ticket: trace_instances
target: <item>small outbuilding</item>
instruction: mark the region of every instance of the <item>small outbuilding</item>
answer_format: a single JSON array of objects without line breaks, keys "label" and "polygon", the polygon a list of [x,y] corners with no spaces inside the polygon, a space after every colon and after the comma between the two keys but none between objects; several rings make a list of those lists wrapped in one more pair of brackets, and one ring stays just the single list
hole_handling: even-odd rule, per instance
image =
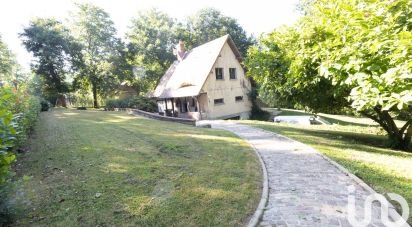
[{"label": "small outbuilding", "polygon": [[243,119],[249,118],[252,105],[248,95],[251,90],[251,84],[241,64],[242,58],[240,53],[233,41],[228,34],[224,36],[197,47],[187,52],[184,47],[183,43],[179,42],[174,51],[178,60],[172,64],[161,79],[153,94],[157,101],[158,105],[159,113],[168,116],[183,118],[189,118],[197,120],[238,118]]}]

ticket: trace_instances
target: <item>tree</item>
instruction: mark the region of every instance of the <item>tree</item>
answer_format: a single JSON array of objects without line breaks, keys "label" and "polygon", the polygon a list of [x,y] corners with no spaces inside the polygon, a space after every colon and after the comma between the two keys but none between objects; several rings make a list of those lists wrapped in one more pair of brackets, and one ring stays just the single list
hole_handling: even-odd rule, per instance
[{"label": "tree", "polygon": [[145,12],[140,12],[136,18],[132,20],[132,25],[130,30],[127,34],[128,41],[130,41],[128,45],[129,55],[129,62],[138,69],[142,69],[146,73],[142,77],[138,78],[138,82],[139,90],[143,92],[154,88],[157,82],[171,64],[176,58],[173,54],[172,47],[178,42],[176,33],[177,29],[175,20],[171,18],[166,14],[161,12],[156,9],[152,9]]},{"label": "tree", "polygon": [[2,41],[1,36],[0,37],[0,85],[7,82],[10,82],[10,78],[12,74],[13,69],[16,64],[15,58],[14,54],[10,51],[6,44]]},{"label": "tree", "polygon": [[[297,103],[315,111],[333,112],[349,107],[374,120],[387,132],[393,147],[405,150],[409,150],[412,133],[412,44],[412,21],[408,19],[412,16],[412,2],[405,0],[390,1],[322,0],[310,2],[304,17],[298,22],[296,26],[278,30],[261,39],[258,46],[251,49],[248,55],[247,66],[251,75],[263,86],[278,92],[281,98],[290,97]],[[406,120],[405,124],[401,126],[395,125],[394,117],[403,116]],[[273,57],[271,61],[265,57]]]},{"label": "tree", "polygon": [[239,25],[236,19],[223,15],[219,10],[212,8],[206,8],[201,10],[194,15],[187,19],[188,41],[187,39],[188,44],[192,46],[196,46],[200,45],[227,34],[229,34],[237,46],[242,55],[245,56],[247,50],[254,42],[254,38],[247,35],[246,31]]},{"label": "tree", "polygon": [[154,88],[157,82],[171,64],[176,58],[173,54],[173,45],[177,44],[179,40],[184,41],[187,50],[189,50],[194,47],[198,46],[229,33],[243,55],[249,46],[255,41],[252,37],[248,37],[246,33],[236,20],[225,16],[215,9],[203,9],[193,16],[188,18],[185,22],[180,23],[166,14],[156,9],[152,9],[145,12],[140,12],[137,17],[133,19],[131,28],[127,35],[129,41],[128,48],[129,56],[128,54],[129,63],[135,66],[138,71],[145,71],[144,77],[135,78],[134,83],[135,87],[141,92],[145,92]]},{"label": "tree", "polygon": [[69,90],[68,83],[66,82],[67,74],[73,72],[81,59],[79,46],[74,40],[69,31],[62,23],[54,19],[48,19],[38,18],[31,21],[28,27],[24,28],[24,31],[19,35],[27,51],[31,52],[35,58],[31,66],[34,72],[35,73],[41,76],[43,94],[50,99],[56,98],[59,94],[68,92]]},{"label": "tree", "polygon": [[86,89],[90,86],[92,90],[93,98],[93,105],[96,109],[98,106],[98,95],[104,96],[111,92],[120,82],[118,77],[114,73],[115,63],[121,56],[123,47],[120,39],[116,37],[116,30],[113,22],[110,18],[107,12],[100,8],[91,4],[77,4],[78,10],[73,16],[73,23],[72,32],[77,40],[80,44],[82,49],[82,64],[80,64],[80,71],[74,81],[74,87],[79,88]]}]

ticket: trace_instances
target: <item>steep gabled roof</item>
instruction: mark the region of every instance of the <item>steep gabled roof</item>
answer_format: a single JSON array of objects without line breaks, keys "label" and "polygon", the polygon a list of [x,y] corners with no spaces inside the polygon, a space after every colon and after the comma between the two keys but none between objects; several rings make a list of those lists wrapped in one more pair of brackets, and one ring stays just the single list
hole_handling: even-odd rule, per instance
[{"label": "steep gabled roof", "polygon": [[181,62],[175,61],[166,72],[160,81],[153,94],[154,97],[161,98],[195,96],[199,94],[203,85],[207,79],[225,43],[227,42],[238,60],[241,61],[241,56],[233,41],[228,34],[219,38],[197,47],[188,52],[185,57]]}]

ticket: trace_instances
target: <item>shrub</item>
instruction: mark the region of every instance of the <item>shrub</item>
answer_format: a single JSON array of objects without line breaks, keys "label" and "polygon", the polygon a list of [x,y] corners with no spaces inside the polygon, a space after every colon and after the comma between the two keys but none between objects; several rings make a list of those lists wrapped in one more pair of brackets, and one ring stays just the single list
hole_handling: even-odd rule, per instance
[{"label": "shrub", "polygon": [[126,108],[130,107],[130,98],[127,98],[123,99],[107,99],[106,102],[106,109],[109,110],[114,110],[114,108]]},{"label": "shrub", "polygon": [[11,152],[11,148],[13,147],[15,140],[16,131],[15,126],[13,122],[13,116],[11,112],[3,108],[0,104],[0,184],[3,184],[7,178],[8,174],[9,174],[10,168],[11,163],[15,160],[15,155]]},{"label": "shrub", "polygon": [[156,112],[157,110],[157,103],[153,100],[149,98],[141,96],[131,96],[133,97],[129,97],[121,99],[107,99],[106,101],[106,105],[105,109],[108,110],[113,110],[116,108],[136,108],[144,111],[151,112]]},{"label": "shrub", "polygon": [[0,90],[0,183],[2,184],[6,180],[10,170],[10,166],[15,158],[13,151],[24,143],[28,134],[35,124],[41,108],[40,101],[38,97],[31,96],[23,92],[16,91],[6,87],[1,87]]},{"label": "shrub", "polygon": [[25,141],[28,135],[35,125],[37,121],[39,113],[40,113],[41,109],[41,104],[40,98],[33,96],[27,96],[26,99],[23,104],[22,110],[23,111],[15,115],[19,117],[16,120],[17,128],[17,137],[16,146],[18,146],[22,145]]},{"label": "shrub", "polygon": [[257,102],[257,91],[254,87],[251,92],[248,94],[249,98],[250,99],[252,104],[251,113],[250,119],[255,120],[259,120],[266,121],[270,120],[271,114],[268,112],[261,109]]},{"label": "shrub", "polygon": [[43,97],[40,101],[41,106],[41,110],[42,112],[44,111],[48,111],[51,107],[51,103],[45,99]]},{"label": "shrub", "polygon": [[148,112],[157,112],[157,110],[158,110],[156,101],[150,98],[145,97],[141,96],[137,96],[132,98],[130,104],[130,108],[135,108]]}]

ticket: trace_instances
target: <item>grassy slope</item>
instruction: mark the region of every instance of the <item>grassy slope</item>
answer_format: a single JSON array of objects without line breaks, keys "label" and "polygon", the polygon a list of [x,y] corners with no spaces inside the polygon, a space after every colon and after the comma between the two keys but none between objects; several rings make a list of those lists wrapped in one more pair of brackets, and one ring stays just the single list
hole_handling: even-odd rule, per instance
[{"label": "grassy slope", "polygon": [[217,130],[196,128],[179,124],[163,122],[131,116],[124,113],[113,113],[94,111],[59,110],[42,114],[40,122],[30,143],[30,151],[20,157],[16,168],[18,177],[27,179],[17,182],[10,203],[17,210],[16,225],[57,226],[160,226],[180,225],[191,226],[212,226],[216,225],[231,226],[245,223],[246,219],[254,210],[260,197],[261,183],[260,166],[252,150],[245,142],[229,133]]},{"label": "grassy slope", "polygon": [[[402,195],[408,202],[410,207],[412,207],[412,153],[397,151],[385,148],[386,137],[382,135],[376,135],[377,127],[316,125],[307,126],[297,125],[279,124],[270,122],[248,121],[243,121],[244,123],[258,127],[281,134],[314,147],[319,151],[337,162],[362,179],[377,191],[381,193],[393,192]],[[409,223],[412,223],[412,217],[410,214]]]},{"label": "grassy slope", "polygon": [[[378,123],[376,122],[371,119],[365,117],[361,117],[342,115],[336,115],[320,113],[318,115],[322,117],[326,120],[333,124],[353,126],[378,126]],[[309,113],[302,110],[288,109],[281,109],[281,112],[277,115],[282,116],[301,116],[314,115],[311,113]],[[395,120],[395,122],[399,127],[406,123],[405,121],[397,120]],[[280,112],[275,108],[263,108],[266,110],[270,112]]]}]

